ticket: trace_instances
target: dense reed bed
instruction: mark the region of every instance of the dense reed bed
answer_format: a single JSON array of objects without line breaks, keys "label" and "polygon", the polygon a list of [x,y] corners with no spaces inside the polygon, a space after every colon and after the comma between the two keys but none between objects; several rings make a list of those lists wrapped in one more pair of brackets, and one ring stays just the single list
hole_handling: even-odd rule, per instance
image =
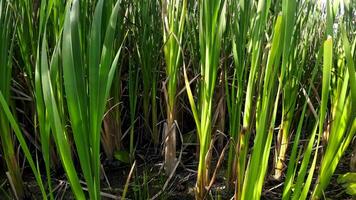
[{"label": "dense reed bed", "polygon": [[211,199],[255,200],[260,199],[349,199],[356,196],[356,74],[355,70],[356,26],[356,1],[342,0],[194,0],[48,0],[23,0],[19,1],[1,0],[0,6],[0,199]]}]

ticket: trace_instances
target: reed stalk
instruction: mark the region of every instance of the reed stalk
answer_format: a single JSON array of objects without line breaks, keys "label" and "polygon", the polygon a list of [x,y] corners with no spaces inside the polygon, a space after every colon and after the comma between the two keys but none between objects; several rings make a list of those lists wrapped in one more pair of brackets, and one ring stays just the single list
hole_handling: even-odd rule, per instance
[{"label": "reed stalk", "polygon": [[165,160],[165,169],[167,174],[171,174],[174,168],[176,161],[176,127],[175,122],[176,116],[176,100],[179,72],[179,68],[182,64],[182,48],[181,48],[185,23],[185,19],[187,7],[187,0],[162,0],[162,14],[163,32],[164,54],[166,66],[166,73],[167,79],[165,95],[166,99],[166,124],[163,136]]}]

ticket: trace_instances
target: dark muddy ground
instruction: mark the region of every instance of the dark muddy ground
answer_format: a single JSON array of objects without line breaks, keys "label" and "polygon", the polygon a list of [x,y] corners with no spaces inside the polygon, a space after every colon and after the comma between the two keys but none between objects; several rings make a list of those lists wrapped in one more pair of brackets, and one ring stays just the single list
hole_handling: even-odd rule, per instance
[{"label": "dark muddy ground", "polygon": [[[167,182],[168,176],[164,174],[162,159],[162,155],[158,155],[153,151],[142,151],[138,150],[136,158],[136,167],[130,181],[128,196],[129,199],[160,199],[185,200],[194,199],[194,187],[196,179],[196,173],[197,163],[196,159],[195,146],[188,146],[181,152],[181,159],[175,174]],[[104,161],[103,165],[102,186],[101,190],[103,199],[119,199],[122,194],[125,183],[131,167],[129,164],[125,164],[118,161]],[[336,181],[338,175],[349,171],[349,167],[351,152],[350,147],[342,159],[326,191],[325,194],[326,199],[339,200],[343,200],[352,199],[352,197],[344,193],[343,188]],[[231,199],[233,196],[233,192],[229,191],[225,184],[224,171],[224,165],[217,172],[216,180],[207,199]],[[62,170],[58,169],[53,172],[52,177],[56,199],[74,199]],[[276,181],[271,177],[267,175],[263,190],[262,199],[271,200],[281,199],[281,195],[283,190],[283,181]],[[28,199],[41,199],[40,194],[30,170],[26,168],[24,171],[24,179],[28,196]],[[11,193],[9,188],[9,184],[4,177],[1,177],[0,188],[0,200],[10,198]],[[212,163],[213,172],[216,165],[217,157]],[[272,174],[270,168],[268,174]]]}]

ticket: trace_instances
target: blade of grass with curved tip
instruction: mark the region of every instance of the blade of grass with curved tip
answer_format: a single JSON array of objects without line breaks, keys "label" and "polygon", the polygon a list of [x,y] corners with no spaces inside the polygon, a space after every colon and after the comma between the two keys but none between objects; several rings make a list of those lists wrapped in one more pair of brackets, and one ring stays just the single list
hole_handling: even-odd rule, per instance
[{"label": "blade of grass with curved tip", "polygon": [[[48,119],[50,123],[51,128],[54,135],[56,145],[61,158],[64,169],[68,178],[74,194],[78,199],[84,199],[85,197],[78,178],[71,154],[71,145],[69,141],[68,142],[68,137],[64,127],[64,123],[61,119],[61,117],[58,110],[57,103],[55,98],[51,80],[49,66],[48,68],[47,49],[47,44],[46,33],[43,37],[43,40],[41,50],[41,63],[40,65],[42,89],[44,104],[45,102],[45,107],[48,114]],[[53,57],[59,57],[59,51],[55,51]]]},{"label": "blade of grass with curved tip", "polygon": [[[43,1],[34,3],[32,0],[26,0],[22,1],[15,1],[12,5],[16,12],[17,20],[22,23],[18,23],[16,29],[19,51],[23,64],[18,65],[23,72],[23,79],[25,80],[25,84],[29,91],[27,92],[36,100],[29,103],[29,114],[34,116],[28,117],[33,119],[35,134],[39,133],[41,140],[41,148],[45,165],[47,177],[48,189],[50,191],[52,190],[50,174],[50,162],[51,158],[49,154],[50,150],[54,153],[53,148],[50,147],[49,124],[46,123],[46,116],[43,99],[41,95],[41,83],[38,70],[39,57],[41,46],[41,40],[45,27],[47,27],[48,21],[53,22],[49,27],[49,31],[56,30],[56,36],[54,41],[58,40],[59,30],[61,27],[60,18],[51,18],[52,11],[55,11],[59,8],[64,7],[62,3],[58,0],[52,1]],[[56,156],[53,156],[52,161],[56,161]],[[53,199],[52,191],[49,198]]]},{"label": "blade of grass with curved tip", "polygon": [[[46,112],[45,104],[43,99],[42,88],[40,69],[40,54],[38,53],[36,65],[35,70],[35,89],[36,107],[38,123],[41,141],[41,146],[42,154],[45,165],[46,174],[47,178],[49,192],[50,191],[52,190],[51,176],[50,173],[50,124],[45,122],[48,120],[48,116]],[[53,199],[53,195],[51,191],[50,198]]]},{"label": "blade of grass with curved tip", "polygon": [[[37,114],[38,124],[41,141],[41,146],[42,154],[45,166],[48,188],[50,199],[54,199],[52,188],[51,172],[50,171],[51,160],[50,153],[54,150],[50,148],[51,138],[50,129],[50,125],[51,124],[47,123],[48,118],[48,114],[46,111],[45,105],[42,92],[41,71],[42,60],[41,60],[41,49],[42,51],[41,44],[43,43],[38,42],[37,46],[35,71],[34,88],[35,103]],[[46,1],[41,1],[40,12],[38,41],[41,41],[43,36],[47,30],[47,26],[53,6],[54,1],[48,2],[48,5]],[[55,62],[56,66],[58,70],[58,64],[59,63]],[[58,48],[56,48],[58,54]],[[55,69],[55,67],[52,68]]]},{"label": "blade of grass with curved tip", "polygon": [[77,0],[73,2],[72,8],[68,8],[67,11],[64,26],[62,44],[63,74],[65,90],[69,116],[70,117],[75,145],[81,165],[84,176],[88,186],[89,193],[91,198],[95,199],[93,184],[92,164],[90,161],[90,147],[87,135],[89,131],[86,123],[81,122],[90,121],[88,115],[88,107],[84,76],[84,66],[82,62],[81,49],[79,35],[79,1]]},{"label": "blade of grass with curved tip", "polygon": [[[117,1],[114,7],[111,11],[108,21],[104,23],[105,33],[103,42],[101,42],[100,30],[103,22],[103,0],[98,1],[95,9],[93,22],[91,26],[91,31],[89,43],[91,48],[89,52],[89,59],[83,50],[83,47],[88,45],[85,40],[80,40],[85,37],[80,34],[86,32],[81,29],[81,10],[79,0],[74,0],[71,8],[68,8],[64,25],[62,45],[62,54],[64,83],[69,115],[71,122],[75,144],[83,173],[88,186],[89,195],[91,199],[100,199],[100,130],[106,106],[106,102],[111,86],[114,72],[117,66],[121,45],[117,52],[114,59],[114,53],[115,35],[118,22],[122,22],[122,16],[118,17],[121,3],[121,1]],[[86,121],[90,123],[82,123]]]}]

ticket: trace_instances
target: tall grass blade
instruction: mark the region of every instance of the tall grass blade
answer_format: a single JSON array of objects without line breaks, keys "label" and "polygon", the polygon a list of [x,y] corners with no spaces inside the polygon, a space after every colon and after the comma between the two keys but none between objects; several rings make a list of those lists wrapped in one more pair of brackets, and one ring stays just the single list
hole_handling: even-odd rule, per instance
[{"label": "tall grass blade", "polygon": [[[258,114],[256,117],[256,137],[254,141],[254,148],[246,171],[242,189],[241,199],[259,199],[261,194],[263,181],[266,173],[273,134],[270,130],[273,130],[278,102],[279,91],[276,86],[277,78],[277,73],[280,66],[280,59],[282,52],[283,39],[282,28],[282,22],[283,16],[278,16],[273,33],[273,37],[270,51],[268,56],[267,65],[265,69],[263,84],[264,85],[261,92],[261,96],[259,97],[260,105],[257,109]],[[276,98],[275,103],[271,100]]]},{"label": "tall grass blade", "polygon": [[[14,17],[12,11],[8,2],[2,1],[0,3],[0,47],[1,45],[0,54],[0,91],[3,94],[6,105],[11,104],[10,101],[11,92],[10,92],[12,76],[12,60],[14,39],[13,37],[14,21],[13,23]],[[0,117],[0,135],[1,147],[5,161],[10,180],[12,183],[14,192],[17,199],[21,199],[25,197],[23,182],[20,169],[15,151],[15,142],[13,139],[12,131],[10,126],[9,121],[6,117]],[[4,109],[0,109],[0,116],[5,116]]]},{"label": "tall grass blade", "polygon": [[162,0],[162,16],[163,30],[164,52],[166,67],[167,84],[166,88],[166,110],[167,114],[166,119],[166,127],[164,131],[163,139],[165,147],[165,167],[167,174],[171,174],[174,168],[176,160],[176,129],[175,125],[176,105],[176,92],[178,84],[179,71],[182,61],[182,47],[181,49],[184,28],[185,24],[185,18],[187,10],[187,0]]}]

